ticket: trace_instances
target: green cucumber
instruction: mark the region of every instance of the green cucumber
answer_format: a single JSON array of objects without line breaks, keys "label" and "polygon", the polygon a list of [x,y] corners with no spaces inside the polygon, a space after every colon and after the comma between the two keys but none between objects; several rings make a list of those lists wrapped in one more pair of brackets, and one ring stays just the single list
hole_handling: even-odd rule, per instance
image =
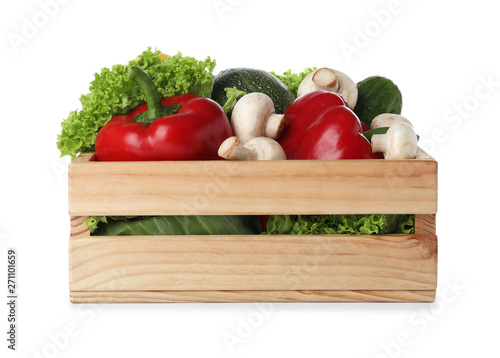
[{"label": "green cucumber", "polygon": [[401,114],[402,106],[402,95],[398,87],[390,79],[379,76],[371,76],[357,83],[358,93],[358,99],[354,111],[361,121],[370,126],[372,120],[379,114],[388,113]]},{"label": "green cucumber", "polygon": [[[259,92],[266,94],[272,99],[274,104],[276,113],[281,113],[295,100],[295,96],[289,88],[280,80],[268,72],[262,70],[247,68],[231,68],[223,71],[216,75],[214,81],[211,98],[222,106],[226,105],[227,97],[225,88],[235,88],[246,93]],[[232,112],[232,107],[226,111],[229,120]]]}]

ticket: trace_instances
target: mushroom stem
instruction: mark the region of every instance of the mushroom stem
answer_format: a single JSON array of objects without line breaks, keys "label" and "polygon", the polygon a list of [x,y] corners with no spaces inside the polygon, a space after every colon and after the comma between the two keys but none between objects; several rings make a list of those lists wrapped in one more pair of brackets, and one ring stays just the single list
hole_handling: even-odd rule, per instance
[{"label": "mushroom stem", "polygon": [[386,153],[388,150],[388,145],[387,134],[376,134],[371,137],[372,152],[376,153],[377,152]]},{"label": "mushroom stem", "polygon": [[265,122],[265,136],[273,139],[277,139],[279,138],[284,127],[284,123],[285,119],[283,114],[271,114],[267,119]]},{"label": "mushroom stem", "polygon": [[220,147],[218,153],[222,158],[230,160],[285,160],[286,156],[282,148],[279,143],[272,139],[267,137],[260,137],[254,138],[243,144],[235,135],[225,140]]},{"label": "mushroom stem", "polygon": [[321,68],[316,71],[312,73],[312,81],[315,85],[315,89],[322,90],[338,91],[339,86],[338,77],[334,70],[327,68]]},{"label": "mushroom stem", "polygon": [[231,124],[234,133],[243,144],[253,138],[266,136],[277,139],[281,133],[284,123],[284,115],[275,114],[274,104],[271,98],[263,93],[255,92],[246,95],[240,98],[234,107],[231,118]]},{"label": "mushroom stem", "polygon": [[403,122],[399,122],[392,125],[389,129],[386,134],[374,134],[371,139],[372,149],[373,152],[383,152],[386,159],[412,159],[416,157],[417,151],[417,136],[413,128],[408,124]]},{"label": "mushroom stem", "polygon": [[321,68],[307,75],[303,80],[299,86],[297,93],[298,97],[307,93],[318,90],[326,90],[334,92],[337,92],[339,88],[339,84],[338,77],[335,71],[329,68]]},{"label": "mushroom stem", "polygon": [[252,160],[251,156],[249,151],[245,149],[240,141],[235,135],[226,139],[221,145],[218,150],[218,155],[224,159],[233,160]]}]

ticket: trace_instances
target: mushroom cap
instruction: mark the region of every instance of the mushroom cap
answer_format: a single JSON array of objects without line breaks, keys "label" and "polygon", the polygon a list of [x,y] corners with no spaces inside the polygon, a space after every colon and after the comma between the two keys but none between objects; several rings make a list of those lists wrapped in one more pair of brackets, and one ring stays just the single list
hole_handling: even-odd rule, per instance
[{"label": "mushroom cap", "polygon": [[397,114],[389,113],[385,113],[379,115],[374,118],[373,119],[370,125],[370,129],[372,129],[384,127],[389,127],[396,123],[401,122],[407,123],[411,126],[412,126],[411,122],[405,117]]},{"label": "mushroom cap", "polygon": [[280,144],[276,141],[268,137],[258,137],[250,140],[244,144],[244,148],[245,148],[251,151],[251,158],[254,160],[286,160],[286,155]]},{"label": "mushroom cap", "polygon": [[252,138],[265,136],[266,132],[266,123],[269,116],[275,113],[274,104],[271,98],[266,94],[258,92],[254,92],[245,95],[239,99],[233,109],[231,117],[231,125],[234,133],[242,143],[245,143]]},{"label": "mushroom cap", "polygon": [[340,71],[328,68],[321,68],[307,75],[300,84],[297,93],[297,97],[316,90],[328,90],[340,94],[345,100],[351,108],[354,108],[356,104],[358,96],[358,91],[356,83],[348,76],[344,73]]},{"label": "mushroom cap", "polygon": [[280,144],[276,141],[268,137],[259,137],[253,138],[244,144],[235,136],[233,136],[226,139],[219,148],[218,154],[223,158],[230,160],[286,160],[286,155]]},{"label": "mushroom cap", "polygon": [[354,108],[356,105],[358,97],[358,91],[356,83],[346,74],[337,70],[335,70],[338,77],[339,85],[338,93],[344,98],[351,108]]},{"label": "mushroom cap", "polygon": [[387,151],[384,155],[386,159],[411,159],[416,157],[417,151],[417,136],[412,126],[404,122],[399,122],[392,125],[386,133],[387,139]]}]

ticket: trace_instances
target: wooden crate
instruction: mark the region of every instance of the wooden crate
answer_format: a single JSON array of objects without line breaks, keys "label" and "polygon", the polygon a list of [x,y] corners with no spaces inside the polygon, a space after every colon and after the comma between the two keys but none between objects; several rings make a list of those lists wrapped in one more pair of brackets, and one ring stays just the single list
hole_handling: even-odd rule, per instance
[{"label": "wooden crate", "polygon": [[[421,150],[416,160],[370,160],[239,162],[217,161],[167,162],[96,162],[94,154],[82,154],[69,166],[69,212],[71,219],[71,234],[69,248],[70,298],[74,303],[101,302],[287,302],[294,301],[317,302],[432,302],[435,296],[437,277],[437,243],[435,215],[437,211],[437,162]],[[293,235],[199,236],[136,236],[104,237],[90,236],[83,222],[89,215],[147,215],[272,214],[416,214],[416,234],[371,236],[337,235],[297,236]]]}]

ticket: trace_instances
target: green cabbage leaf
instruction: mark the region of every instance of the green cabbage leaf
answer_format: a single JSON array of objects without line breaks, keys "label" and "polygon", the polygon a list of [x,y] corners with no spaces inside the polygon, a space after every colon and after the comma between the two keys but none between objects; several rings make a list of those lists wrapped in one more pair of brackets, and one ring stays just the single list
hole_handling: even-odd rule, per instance
[{"label": "green cabbage leaf", "polygon": [[153,235],[243,235],[260,234],[262,230],[260,221],[257,217],[249,216],[215,216],[207,215],[205,216],[162,216],[140,217],[132,218],[125,220],[115,219],[108,217],[105,222],[103,220],[93,231],[93,236]]}]

